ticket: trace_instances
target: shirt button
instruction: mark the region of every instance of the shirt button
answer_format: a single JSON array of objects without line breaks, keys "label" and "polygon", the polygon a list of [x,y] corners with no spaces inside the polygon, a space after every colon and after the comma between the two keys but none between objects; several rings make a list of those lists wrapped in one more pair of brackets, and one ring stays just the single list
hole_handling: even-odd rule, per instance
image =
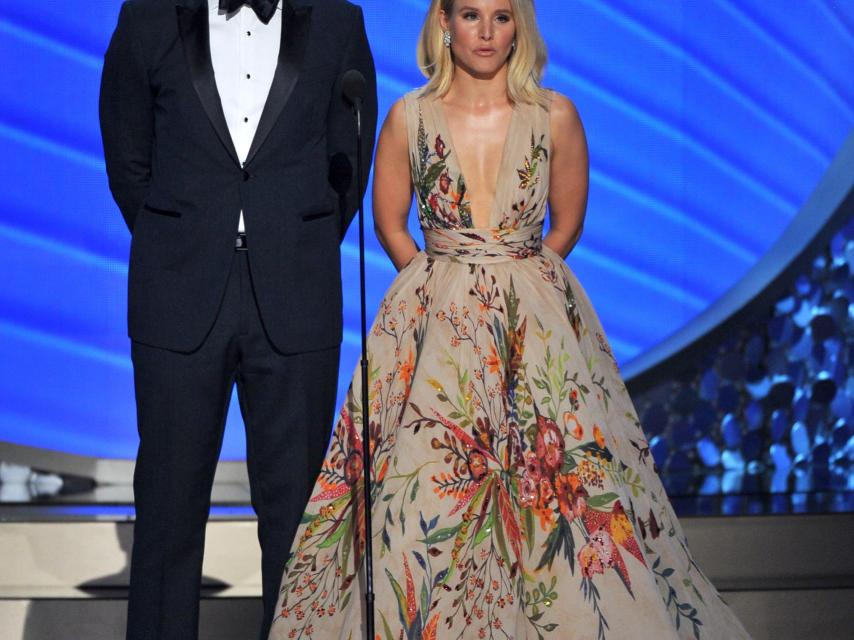
[{"label": "shirt button", "polygon": [[251,77],[251,74],[248,74],[247,72],[246,77],[248,79],[252,78]]},{"label": "shirt button", "polygon": [[244,117],[244,122],[247,123],[248,123],[249,120],[248,117]]},{"label": "shirt button", "polygon": [[251,31],[247,31],[246,34],[247,36],[251,36]]},{"label": "shirt button", "polygon": [[250,173],[246,170],[244,169],[242,172],[242,178],[244,182],[250,181],[249,180],[251,176]]}]

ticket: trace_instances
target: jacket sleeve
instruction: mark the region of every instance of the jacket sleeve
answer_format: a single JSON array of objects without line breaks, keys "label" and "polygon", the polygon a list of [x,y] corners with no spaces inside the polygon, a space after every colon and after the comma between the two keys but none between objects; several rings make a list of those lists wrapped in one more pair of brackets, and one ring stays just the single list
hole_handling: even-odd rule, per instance
[{"label": "jacket sleeve", "polygon": [[[330,182],[343,184],[343,188],[338,188],[341,219],[341,237],[343,238],[358,209],[359,198],[365,194],[374,149],[377,120],[377,101],[376,76],[373,58],[368,42],[361,8],[355,7],[355,14],[328,112],[327,127],[328,152],[330,160]],[[351,104],[343,97],[341,84],[344,74],[351,69],[359,70],[366,79],[367,87],[362,109],[362,155],[363,169],[362,184],[356,185],[356,125]]]},{"label": "jacket sleeve", "polygon": [[137,213],[145,200],[151,180],[152,152],[154,133],[153,98],[141,45],[136,32],[133,11],[129,3],[125,2],[121,9],[117,25],[105,55],[101,81],[99,107],[101,131],[110,190],[128,227],[132,232]]}]

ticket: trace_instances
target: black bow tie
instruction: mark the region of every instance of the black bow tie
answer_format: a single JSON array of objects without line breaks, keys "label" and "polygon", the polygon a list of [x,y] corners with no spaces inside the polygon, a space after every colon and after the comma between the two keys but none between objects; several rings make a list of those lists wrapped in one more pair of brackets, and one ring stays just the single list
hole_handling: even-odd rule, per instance
[{"label": "black bow tie", "polygon": [[264,24],[268,24],[276,10],[279,0],[219,0],[219,10],[228,13],[232,13],[236,11],[243,5],[247,5],[255,12],[258,17]]}]

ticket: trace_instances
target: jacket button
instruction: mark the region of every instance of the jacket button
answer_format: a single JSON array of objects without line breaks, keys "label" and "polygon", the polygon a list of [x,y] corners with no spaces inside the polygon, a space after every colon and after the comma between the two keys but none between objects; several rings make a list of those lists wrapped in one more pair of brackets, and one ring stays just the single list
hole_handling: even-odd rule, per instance
[{"label": "jacket button", "polygon": [[248,181],[250,178],[251,177],[249,172],[248,171],[244,169],[242,172],[242,178],[244,182]]}]

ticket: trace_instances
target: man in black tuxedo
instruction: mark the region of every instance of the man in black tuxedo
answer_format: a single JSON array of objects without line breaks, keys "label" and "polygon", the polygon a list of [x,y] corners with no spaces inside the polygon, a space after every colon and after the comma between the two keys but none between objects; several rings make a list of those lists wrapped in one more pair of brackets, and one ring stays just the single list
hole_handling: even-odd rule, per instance
[{"label": "man in black tuxedo", "polygon": [[365,187],[352,178],[356,162],[355,122],[351,108],[341,93],[341,77],[354,68],[368,79],[363,118],[365,168],[371,160],[376,122],[375,74],[360,9],[344,0],[132,0],[123,5],[105,60],[101,89],[100,116],[110,188],[132,234],[129,270],[128,318],[134,368],[140,442],[134,480],[136,514],[127,639],[187,640],[197,637],[204,532],[229,399],[235,382],[246,428],[248,471],[263,557],[264,639],[274,614],[279,583],[294,534],[322,461],[332,427],[342,326],[342,301],[339,245]]}]

